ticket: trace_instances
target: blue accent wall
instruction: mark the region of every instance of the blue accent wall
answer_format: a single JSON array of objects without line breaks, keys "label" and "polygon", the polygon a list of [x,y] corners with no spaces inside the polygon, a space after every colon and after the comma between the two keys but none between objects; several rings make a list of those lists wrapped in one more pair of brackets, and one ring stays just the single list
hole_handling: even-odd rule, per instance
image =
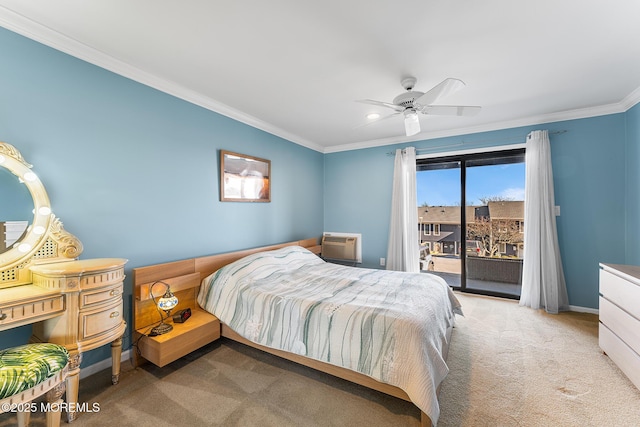
[{"label": "blue accent wall", "polygon": [[626,220],[626,259],[624,263],[634,265],[640,265],[640,104],[637,104],[626,112],[626,139],[627,143],[626,150],[626,202],[625,206]]},{"label": "blue accent wall", "polygon": [[[625,230],[625,201],[627,197],[625,179],[625,113],[598,117],[422,141],[406,144],[325,154],[325,230],[337,232],[356,232],[362,234],[363,267],[379,268],[379,259],[386,257],[390,217],[394,156],[388,154],[409,145],[442,153],[478,148],[523,143],[528,132],[538,129],[567,132],[550,135],[556,204],[561,207],[561,216],[557,218],[559,240],[571,306],[598,308],[598,262],[624,263],[627,234]],[[633,193],[638,204],[638,182],[636,177]],[[636,149],[636,164],[640,160]]]},{"label": "blue accent wall", "polygon": [[[47,189],[54,213],[63,221],[66,229],[82,241],[85,250],[80,258],[118,257],[127,258],[125,289],[125,311],[131,327],[131,269],[139,266],[318,236],[323,230],[323,154],[220,115],[82,61],[0,28],[0,51],[3,57],[0,72],[0,140],[16,146],[38,174]],[[219,149],[229,150],[271,160],[271,203],[219,202]],[[26,342],[30,334],[30,327],[0,332],[0,348]],[[110,356],[109,346],[85,354],[83,367]],[[129,329],[125,335],[125,349],[131,345]]]}]

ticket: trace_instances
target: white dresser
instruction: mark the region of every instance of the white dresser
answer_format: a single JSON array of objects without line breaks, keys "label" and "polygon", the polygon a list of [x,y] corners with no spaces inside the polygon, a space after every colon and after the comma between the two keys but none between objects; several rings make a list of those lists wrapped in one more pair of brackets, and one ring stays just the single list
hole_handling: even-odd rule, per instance
[{"label": "white dresser", "polygon": [[601,348],[616,364],[639,389],[640,387],[640,266],[619,265],[611,264],[600,264],[599,331],[599,344]]}]

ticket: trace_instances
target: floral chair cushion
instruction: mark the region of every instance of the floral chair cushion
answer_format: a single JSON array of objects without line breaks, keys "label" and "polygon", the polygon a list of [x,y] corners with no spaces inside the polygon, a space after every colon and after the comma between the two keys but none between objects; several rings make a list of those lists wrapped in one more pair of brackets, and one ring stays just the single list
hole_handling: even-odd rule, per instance
[{"label": "floral chair cushion", "polygon": [[67,365],[69,357],[67,350],[60,345],[48,343],[37,343],[24,345],[3,350],[0,350],[0,399],[12,396],[33,387],[55,375]]}]

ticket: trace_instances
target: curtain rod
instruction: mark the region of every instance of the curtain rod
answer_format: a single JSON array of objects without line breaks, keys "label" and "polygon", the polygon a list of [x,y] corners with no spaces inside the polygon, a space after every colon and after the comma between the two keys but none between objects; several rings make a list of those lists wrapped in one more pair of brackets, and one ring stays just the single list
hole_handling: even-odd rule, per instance
[{"label": "curtain rod", "polygon": [[[416,148],[416,154],[418,154],[431,151],[431,150],[439,148],[459,147],[469,143],[486,142],[492,141],[493,142],[503,142],[507,141],[520,142],[526,141],[527,136],[525,135],[524,137],[518,136],[498,138],[488,138],[479,140],[467,141],[463,141],[458,143],[452,144],[420,148]],[[550,131],[548,135],[553,135],[562,134],[568,132],[568,130],[557,130],[555,131]],[[395,151],[393,152],[387,152],[386,155],[391,156],[395,156]]]}]

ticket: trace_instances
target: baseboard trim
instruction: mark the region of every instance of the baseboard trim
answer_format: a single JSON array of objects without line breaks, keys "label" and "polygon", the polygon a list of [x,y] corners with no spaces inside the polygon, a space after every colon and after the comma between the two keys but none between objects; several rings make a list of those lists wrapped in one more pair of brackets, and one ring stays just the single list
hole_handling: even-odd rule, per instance
[{"label": "baseboard trim", "polygon": [[569,310],[575,312],[587,313],[599,315],[599,309],[577,306],[569,305]]},{"label": "baseboard trim", "polygon": [[[110,357],[89,366],[81,368],[80,375],[80,379],[87,377],[108,368],[112,367],[112,358]],[[130,349],[121,353],[121,361],[123,362],[127,360],[131,357],[131,351]]]}]

